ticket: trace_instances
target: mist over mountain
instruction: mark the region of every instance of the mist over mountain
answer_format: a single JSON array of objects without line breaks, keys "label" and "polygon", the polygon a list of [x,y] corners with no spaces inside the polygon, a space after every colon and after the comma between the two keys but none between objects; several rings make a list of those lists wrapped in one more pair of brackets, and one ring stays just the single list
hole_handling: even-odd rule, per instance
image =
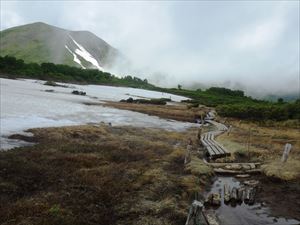
[{"label": "mist over mountain", "polygon": [[95,68],[101,70],[109,70],[118,59],[118,63],[123,58],[122,54],[116,49],[100,38],[88,31],[70,31],[43,23],[38,22],[34,23],[15,27],[1,31],[1,56],[10,55],[22,59],[26,62],[40,63],[45,62],[50,62],[58,64],[64,64],[84,68]]},{"label": "mist over mountain", "polygon": [[[293,66],[286,76],[281,78],[281,85],[278,84],[279,74],[285,74],[285,70],[276,69],[273,74],[260,77],[261,82],[257,82],[258,78],[255,74],[259,68],[252,68],[253,76],[250,71],[246,74],[242,73],[238,76],[240,70],[239,65],[236,65],[236,71],[234,76],[222,68],[215,65],[205,65],[205,59],[197,58],[197,62],[183,57],[179,65],[175,59],[167,57],[169,62],[167,64],[164,59],[160,60],[161,54],[157,53],[157,60],[153,61],[144,52],[150,50],[149,54],[153,54],[146,43],[136,43],[141,51],[133,54],[131,50],[136,48],[131,45],[131,48],[123,48],[124,55],[118,50],[96,35],[88,31],[73,31],[39,22],[29,24],[10,28],[0,32],[1,38],[1,56],[10,55],[22,59],[26,62],[33,62],[37,63],[50,62],[84,68],[94,68],[110,72],[116,75],[131,75],[146,79],[151,83],[163,87],[176,87],[179,83],[183,88],[194,89],[205,89],[213,86],[230,88],[243,90],[248,95],[258,98],[270,98],[275,99],[282,96],[288,96],[287,99],[294,99],[299,97],[299,80],[296,80],[299,73]],[[218,78],[213,73],[218,74],[222,74],[222,79]],[[162,54],[169,54],[167,51],[162,49]],[[197,67],[199,72],[195,73]],[[109,43],[111,41],[106,38]]]}]

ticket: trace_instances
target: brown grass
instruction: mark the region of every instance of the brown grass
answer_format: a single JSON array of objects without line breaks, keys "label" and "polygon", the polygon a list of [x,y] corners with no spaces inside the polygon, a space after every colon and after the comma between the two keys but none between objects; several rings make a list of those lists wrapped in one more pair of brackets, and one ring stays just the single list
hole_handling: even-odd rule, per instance
[{"label": "brown grass", "polygon": [[295,181],[300,179],[300,160],[294,159],[290,159],[286,161],[288,162],[283,163],[279,160],[277,160],[271,161],[262,166],[262,168],[265,174],[270,177],[278,178],[282,180],[289,181]]},{"label": "brown grass", "polygon": [[[269,122],[267,126],[257,123],[231,119],[226,121],[233,126],[232,130],[229,135],[225,133],[217,138],[218,141],[234,153],[232,160],[243,161],[258,161],[266,163],[265,169],[263,170],[267,176],[276,177],[285,180],[289,180],[298,178],[300,174],[300,171],[298,167],[300,164],[300,130],[295,128],[287,123],[273,123]],[[287,142],[293,145],[288,161],[285,165],[278,163],[282,155],[284,146]],[[287,172],[280,171],[284,168]],[[279,171],[276,169],[282,167]],[[250,143],[249,140],[249,135],[250,137]]]},{"label": "brown grass", "polygon": [[179,121],[190,122],[194,122],[197,117],[205,116],[209,110],[207,107],[201,106],[203,107],[198,107],[196,108],[190,107],[186,104],[168,105],[158,105],[136,104],[129,103],[115,102],[106,102],[103,106],[113,107],[115,108],[134,111],[144,113],[150,115],[157,116],[161,118],[170,119]]},{"label": "brown grass", "polygon": [[186,133],[168,132],[164,130],[127,127],[110,127],[103,125],[99,126],[82,126],[40,129],[31,130],[40,144],[29,147],[25,147],[0,153],[0,224],[6,225],[25,224],[62,225],[103,224],[184,224],[188,208],[195,191],[201,191],[205,187],[198,185],[207,182],[209,174],[201,172],[202,168],[191,169],[191,174],[183,169],[184,156],[187,137],[196,131],[192,130]]}]

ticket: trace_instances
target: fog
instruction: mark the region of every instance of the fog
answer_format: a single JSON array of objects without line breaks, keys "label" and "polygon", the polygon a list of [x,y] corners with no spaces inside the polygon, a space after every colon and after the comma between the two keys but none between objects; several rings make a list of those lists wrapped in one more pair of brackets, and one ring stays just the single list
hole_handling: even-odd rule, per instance
[{"label": "fog", "polygon": [[223,86],[231,88],[240,88],[253,95],[262,95],[268,93],[285,94],[299,92],[299,1],[225,1],[212,1],[186,2],[182,1],[166,2],[93,2],[73,1],[57,2],[5,2],[1,1],[1,30],[14,26],[39,21],[71,30],[89,30],[122,52],[131,63],[131,67],[117,64],[111,71],[121,75],[129,74],[143,78],[147,78],[149,81],[161,86],[173,87],[180,83],[185,87],[194,87]]}]

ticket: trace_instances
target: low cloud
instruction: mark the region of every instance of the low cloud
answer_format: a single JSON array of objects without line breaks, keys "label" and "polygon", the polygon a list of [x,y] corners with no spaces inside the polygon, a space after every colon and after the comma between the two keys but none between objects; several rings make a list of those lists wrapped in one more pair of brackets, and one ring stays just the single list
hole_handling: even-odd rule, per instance
[{"label": "low cloud", "polygon": [[126,2],[78,2],[67,1],[63,2],[1,2],[1,29],[31,22],[41,21],[71,30],[88,30],[94,33],[118,49],[130,60],[134,69],[117,66],[114,70],[122,75],[130,73],[145,78],[161,86],[176,86],[181,83],[185,86],[225,85],[229,87],[241,87],[250,93],[257,92],[279,92],[283,93],[298,92],[299,86],[299,1],[281,2],[277,1],[263,2],[143,2],[132,1]]}]

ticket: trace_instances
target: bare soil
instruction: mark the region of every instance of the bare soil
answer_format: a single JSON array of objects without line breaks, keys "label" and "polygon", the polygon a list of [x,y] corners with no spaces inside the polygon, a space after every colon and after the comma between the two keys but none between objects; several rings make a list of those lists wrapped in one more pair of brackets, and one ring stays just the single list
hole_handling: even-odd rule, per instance
[{"label": "bare soil", "polygon": [[257,180],[261,180],[260,181],[261,190],[257,194],[257,201],[266,203],[266,204],[271,210],[271,215],[277,217],[292,218],[300,220],[300,185],[299,181],[290,182],[286,182],[278,179],[274,179],[262,176]]}]

